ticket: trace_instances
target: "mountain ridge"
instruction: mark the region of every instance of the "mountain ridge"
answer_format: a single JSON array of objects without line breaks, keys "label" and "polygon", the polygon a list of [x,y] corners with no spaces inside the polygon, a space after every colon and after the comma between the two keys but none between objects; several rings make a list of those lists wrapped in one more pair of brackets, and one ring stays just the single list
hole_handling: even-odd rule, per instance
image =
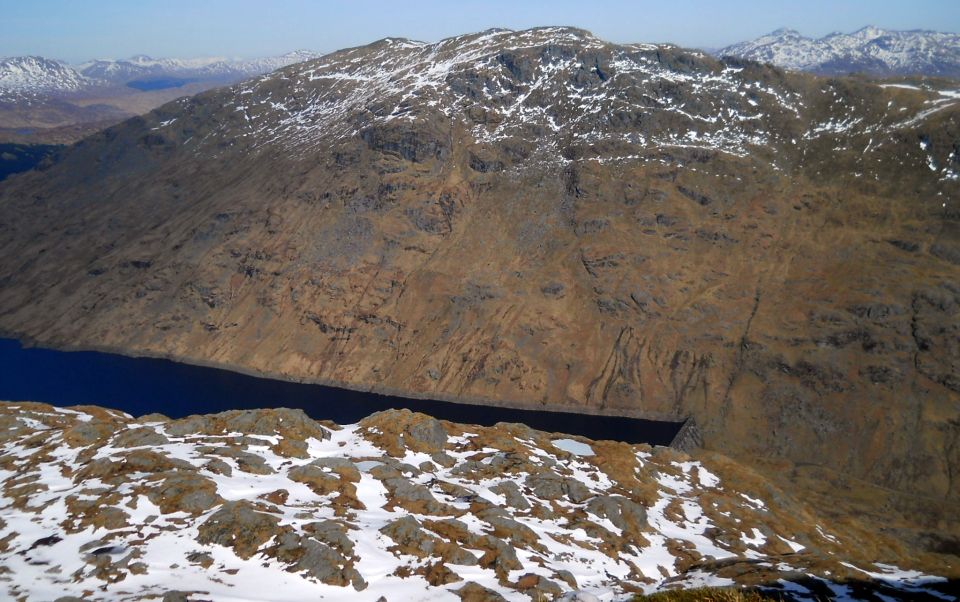
[{"label": "mountain ridge", "polygon": [[753,40],[737,43],[717,51],[717,55],[731,55],[774,64],[784,68],[808,71],[824,75],[837,75],[859,72],[882,76],[917,75],[960,78],[960,34],[925,30],[888,30],[868,25],[852,33],[833,32],[817,39],[805,37],[794,29],[782,28]]}]

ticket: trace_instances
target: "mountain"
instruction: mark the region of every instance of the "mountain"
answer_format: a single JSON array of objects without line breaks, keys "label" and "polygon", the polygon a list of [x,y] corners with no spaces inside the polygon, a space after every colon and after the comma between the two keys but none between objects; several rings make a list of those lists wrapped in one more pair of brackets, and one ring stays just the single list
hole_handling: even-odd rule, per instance
[{"label": "mountain", "polygon": [[161,356],[276,376],[435,399],[674,420],[695,419],[704,446],[816,490],[828,485],[835,496],[855,496],[862,484],[882,487],[886,497],[859,497],[857,514],[905,513],[915,521],[896,535],[928,550],[955,550],[960,534],[956,513],[960,437],[960,91],[932,84],[879,84],[856,78],[824,78],[663,45],[616,45],[569,27],[521,31],[493,30],[427,44],[394,38],[342,51],[166,105],[80,141],[39,172],[15,175],[0,183],[0,329],[42,345]]},{"label": "mountain", "polygon": [[186,59],[154,59],[145,55],[134,56],[129,59],[111,60],[96,60],[80,65],[79,70],[84,76],[123,85],[139,79],[169,78],[173,77],[197,80],[225,80],[234,81],[272,71],[284,66],[318,57],[317,53],[301,50],[278,56],[244,60],[231,60],[218,57]]},{"label": "mountain", "polygon": [[293,410],[240,411],[175,420],[154,414],[137,419],[99,407],[59,409],[39,404],[0,404],[2,542],[0,558],[15,576],[0,583],[10,599],[49,600],[73,594],[91,600],[353,600],[634,600],[631,594],[710,585],[760,587],[774,600],[950,600],[956,566],[930,555],[912,556],[887,534],[866,535],[857,515],[835,520],[823,508],[803,504],[753,471],[714,454],[687,455],[671,449],[574,439],[510,424],[487,427],[449,423],[405,411],[381,412],[352,425],[320,424]]},{"label": "mountain", "polygon": [[819,39],[806,38],[793,29],[781,29],[757,39],[733,45],[718,51],[718,55],[735,56],[772,64],[785,68],[832,75],[860,72],[881,76],[900,75],[920,75],[944,77],[960,77],[960,34],[917,30],[911,31],[891,31],[869,26],[850,34],[834,33]]},{"label": "mountain", "polygon": [[[103,86],[104,82],[86,77],[64,63],[35,56],[0,58],[0,142],[57,143],[76,140],[80,136],[115,123],[132,114],[120,108],[98,102],[78,103],[75,99],[93,94]],[[52,133],[38,140],[30,139],[36,129]]]},{"label": "mountain", "polygon": [[152,109],[171,100],[272,71],[284,66],[317,57],[315,53],[301,50],[278,56],[244,60],[230,60],[219,58],[175,59],[155,59],[142,55],[123,60],[99,60],[86,63],[75,69],[57,61],[36,57],[12,57],[0,61],[0,142],[27,143],[59,143],[72,142],[121,120]]},{"label": "mountain", "polygon": [[96,83],[65,64],[41,57],[32,56],[0,58],[0,99],[13,94],[25,95],[75,93],[88,88]]}]

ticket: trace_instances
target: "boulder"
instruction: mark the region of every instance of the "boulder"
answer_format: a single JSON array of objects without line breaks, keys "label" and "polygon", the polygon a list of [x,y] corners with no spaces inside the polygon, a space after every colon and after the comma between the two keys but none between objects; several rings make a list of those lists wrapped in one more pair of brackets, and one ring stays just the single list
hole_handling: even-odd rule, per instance
[{"label": "boulder", "polygon": [[596,516],[609,519],[617,528],[630,533],[637,533],[647,527],[647,515],[644,507],[623,496],[597,495],[587,503],[586,510]]},{"label": "boulder", "polygon": [[279,532],[279,518],[257,510],[252,504],[246,501],[227,502],[199,526],[197,541],[202,544],[216,544],[231,548],[240,558],[247,559],[254,555],[262,545],[276,536]]},{"label": "boulder", "polygon": [[474,582],[469,582],[459,589],[451,591],[459,596],[462,602],[496,602],[505,601],[506,599],[498,593],[490,589],[484,587]]},{"label": "boulder", "polygon": [[157,505],[164,514],[176,512],[186,512],[192,515],[198,515],[211,508],[218,503],[223,501],[217,493],[217,488],[215,483],[193,472],[173,471],[175,472],[164,473],[158,483],[152,483],[146,486],[146,493],[151,502]]},{"label": "boulder", "polygon": [[157,446],[169,443],[168,438],[159,433],[155,429],[148,427],[138,427],[124,430],[113,438],[112,445],[121,448],[148,446]]}]

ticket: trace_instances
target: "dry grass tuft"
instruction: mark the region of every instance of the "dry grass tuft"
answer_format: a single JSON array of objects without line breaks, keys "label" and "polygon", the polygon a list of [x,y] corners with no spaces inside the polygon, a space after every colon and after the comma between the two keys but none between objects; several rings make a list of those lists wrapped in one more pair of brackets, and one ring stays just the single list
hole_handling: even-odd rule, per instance
[{"label": "dry grass tuft", "polygon": [[681,589],[661,592],[650,595],[640,595],[634,598],[634,602],[765,602],[773,600],[782,600],[781,596],[774,594],[767,594],[751,590],[743,590],[728,588],[699,588],[695,589]]}]

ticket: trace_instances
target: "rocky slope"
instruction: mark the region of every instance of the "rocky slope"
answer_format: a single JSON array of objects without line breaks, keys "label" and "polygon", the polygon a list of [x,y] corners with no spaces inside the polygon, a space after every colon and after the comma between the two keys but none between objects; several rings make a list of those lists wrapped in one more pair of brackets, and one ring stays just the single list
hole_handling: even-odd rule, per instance
[{"label": "rocky slope", "polygon": [[0,404],[0,589],[12,600],[51,600],[68,594],[90,600],[190,599],[243,600],[554,600],[579,589],[608,600],[628,600],[631,593],[707,584],[757,586],[800,600],[826,595],[852,599],[947,599],[958,570],[949,558],[917,553],[868,530],[853,517],[836,522],[724,457],[710,454],[690,457],[670,449],[571,439],[505,423],[489,428],[448,423],[405,411],[378,413],[354,425],[319,424],[292,410],[231,412],[172,421],[156,414],[135,419],[97,407],[59,409],[40,404]]},{"label": "rocky slope", "polygon": [[956,504],[960,463],[960,207],[960,91],[940,80],[878,85],[857,79],[826,79],[664,46],[608,44],[578,29],[548,28],[519,32],[498,30],[427,44],[394,39],[340,52],[238,85],[178,101],[80,142],[44,172],[11,177],[0,188],[0,328],[46,345],[95,347],[233,366],[277,375],[438,398],[669,419],[696,418],[706,447],[742,458],[790,462],[830,483],[838,475],[887,487],[883,505],[915,515],[913,538],[939,550],[958,545],[957,522],[938,522]]},{"label": "rocky slope", "polygon": [[810,39],[791,29],[781,29],[756,39],[729,46],[719,51],[719,55],[736,56],[776,65],[784,68],[801,70],[830,75],[844,74],[857,72],[878,75],[918,75],[960,78],[960,34],[928,31],[894,31],[868,26],[850,34],[834,33],[819,39]]}]

